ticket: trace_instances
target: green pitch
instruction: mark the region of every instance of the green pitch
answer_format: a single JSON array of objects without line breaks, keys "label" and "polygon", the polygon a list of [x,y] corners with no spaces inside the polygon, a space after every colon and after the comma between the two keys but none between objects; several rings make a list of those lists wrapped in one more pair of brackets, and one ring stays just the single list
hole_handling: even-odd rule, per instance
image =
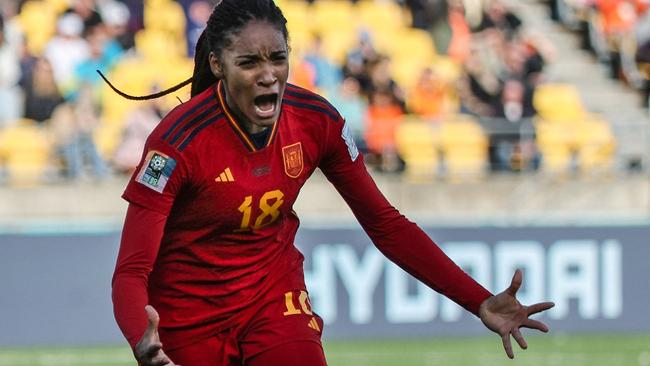
[{"label": "green pitch", "polygon": [[[568,336],[556,335],[547,337],[528,337],[529,350],[525,351],[517,350],[515,361],[509,361],[501,349],[501,344],[498,338],[474,338],[428,339],[388,341],[352,341],[348,342],[330,341],[325,344],[327,358],[330,366],[463,366],[499,366],[503,365],[526,366],[650,366],[650,335],[592,336]],[[134,366],[130,350],[124,347],[99,347],[97,348],[54,348],[0,349],[0,366]]]}]

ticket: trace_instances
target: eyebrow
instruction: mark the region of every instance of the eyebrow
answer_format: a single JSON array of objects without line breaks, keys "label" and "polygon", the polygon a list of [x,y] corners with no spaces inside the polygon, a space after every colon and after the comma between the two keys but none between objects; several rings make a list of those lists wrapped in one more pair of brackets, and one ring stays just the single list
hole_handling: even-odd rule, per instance
[{"label": "eyebrow", "polygon": [[[255,60],[260,59],[260,56],[256,54],[244,54],[237,56],[236,55],[236,59],[245,60]],[[279,51],[275,51],[271,52],[271,57],[283,55],[285,55],[289,53],[285,50],[277,50]]]}]

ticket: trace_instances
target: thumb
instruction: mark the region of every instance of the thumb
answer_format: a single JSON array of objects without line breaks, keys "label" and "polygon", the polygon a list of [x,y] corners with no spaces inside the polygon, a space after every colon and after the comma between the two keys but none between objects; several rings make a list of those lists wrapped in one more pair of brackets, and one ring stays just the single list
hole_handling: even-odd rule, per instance
[{"label": "thumb", "polygon": [[517,269],[514,274],[510,285],[508,289],[506,290],[508,294],[513,295],[511,296],[516,297],[517,292],[521,286],[523,277],[523,274],[521,269]]},{"label": "thumb", "polygon": [[148,321],[148,325],[146,330],[146,334],[156,334],[158,329],[159,323],[159,315],[155,309],[151,305],[147,305],[146,307],[145,305],[145,311],[147,314]]}]

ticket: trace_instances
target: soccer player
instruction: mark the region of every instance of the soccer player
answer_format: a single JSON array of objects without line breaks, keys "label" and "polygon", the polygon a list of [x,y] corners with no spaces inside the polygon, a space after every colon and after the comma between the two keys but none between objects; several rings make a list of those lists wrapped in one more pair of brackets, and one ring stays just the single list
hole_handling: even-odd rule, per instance
[{"label": "soccer player", "polygon": [[546,325],[528,317],[551,307],[552,302],[521,306],[515,295],[521,283],[521,271],[517,271],[508,290],[493,296],[453,263],[426,234],[392,207],[379,191],[367,171],[343,118],[323,97],[287,83],[289,68],[286,20],[272,0],[224,0],[216,6],[197,45],[193,78],[151,98],[192,82],[192,98],[170,112],[148,138],[143,158],[122,196],[129,202],[113,282],[114,314],[140,365],[223,366],[326,365],[320,339],[324,323],[311,308],[304,281],[303,257],[293,244],[299,221],[292,207],[302,186],[316,168],[320,168],[349,205],[359,222],[377,247],[401,268],[479,317],[488,328],[500,334],[508,357],[513,357],[510,334],[523,349],[527,346],[518,328],[524,327],[547,331]]}]

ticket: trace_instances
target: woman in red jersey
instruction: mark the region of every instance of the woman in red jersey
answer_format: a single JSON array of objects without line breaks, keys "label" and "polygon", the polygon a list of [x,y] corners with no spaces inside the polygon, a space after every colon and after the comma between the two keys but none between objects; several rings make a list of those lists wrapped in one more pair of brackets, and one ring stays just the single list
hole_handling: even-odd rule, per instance
[{"label": "woman in red jersey", "polygon": [[148,138],[143,157],[123,195],[129,204],[113,281],[114,314],[140,365],[216,366],[221,365],[326,365],[321,343],[322,320],[312,311],[304,283],[303,257],[293,244],[299,221],[292,206],[304,182],[319,167],[343,197],[377,248],[387,257],[416,278],[478,316],[488,328],[501,335],[507,355],[512,358],[511,334],[523,349],[527,346],[518,328],[527,327],[547,332],[547,326],[528,317],[553,306],[552,302],[523,306],[514,297],[521,284],[521,271],[516,272],[510,288],[494,296],[454,264],[426,234],[388,203],[369,176],[343,118],[324,98],[287,82],[289,70],[286,20],[272,0],[224,0],[216,6],[197,45],[193,77],[173,89],[140,99],[161,96],[192,82],[192,98],[169,113]]}]

